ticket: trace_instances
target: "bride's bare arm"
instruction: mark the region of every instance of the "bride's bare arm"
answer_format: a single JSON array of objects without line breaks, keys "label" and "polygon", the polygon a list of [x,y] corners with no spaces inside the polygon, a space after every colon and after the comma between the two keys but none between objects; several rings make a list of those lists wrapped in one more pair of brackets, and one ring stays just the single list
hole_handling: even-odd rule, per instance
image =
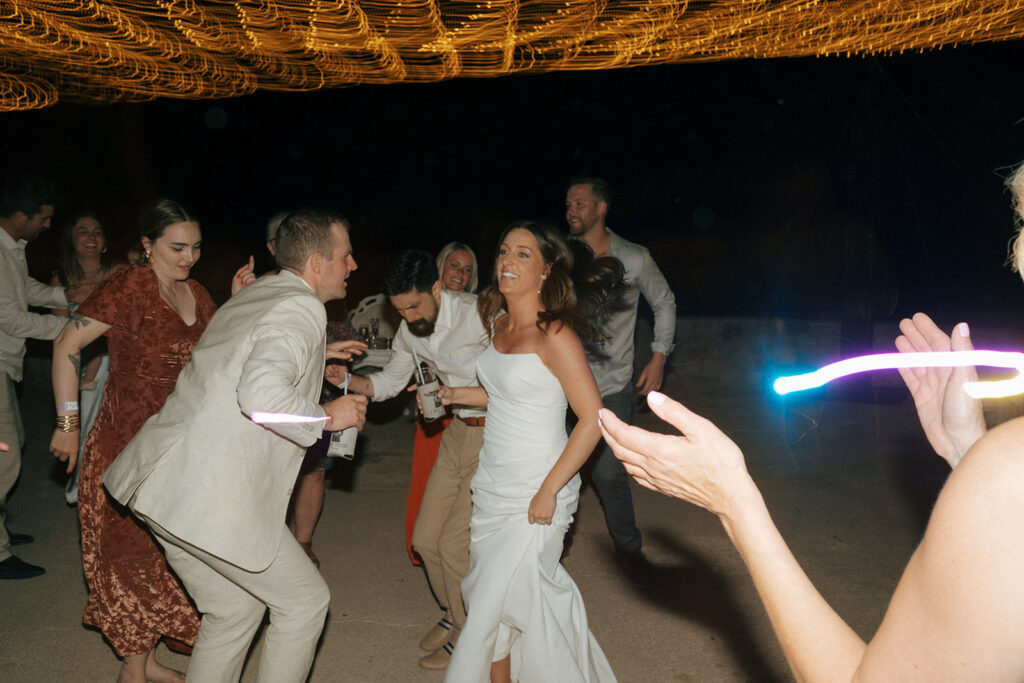
[{"label": "bride's bare arm", "polygon": [[[486,407],[488,404],[488,396],[486,390],[479,386],[473,387],[456,387],[442,386],[437,393],[444,405],[458,405],[470,407]],[[410,390],[415,390],[415,385]]]},{"label": "bride's bare arm", "polygon": [[530,522],[550,523],[554,511],[556,494],[578,471],[592,452],[600,437],[597,421],[597,412],[601,406],[600,394],[586,358],[583,347],[575,333],[567,326],[563,325],[556,331],[553,326],[548,332],[545,342],[539,353],[544,363],[559,381],[570,406],[579,418],[562,453],[543,482],[530,507]]}]

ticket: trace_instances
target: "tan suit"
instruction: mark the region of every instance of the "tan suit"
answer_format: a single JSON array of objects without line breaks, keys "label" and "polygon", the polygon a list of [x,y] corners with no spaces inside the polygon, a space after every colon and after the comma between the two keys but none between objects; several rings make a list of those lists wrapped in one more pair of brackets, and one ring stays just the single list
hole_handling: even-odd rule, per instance
[{"label": "tan suit", "polygon": [[104,482],[111,495],[144,519],[164,545],[169,561],[204,615],[188,674],[189,682],[238,680],[248,646],[269,604],[272,624],[262,658],[259,681],[305,681],[330,598],[325,584],[285,526],[285,513],[305,448],[318,439],[324,423],[259,425],[249,419],[255,411],[312,416],[326,414],[317,403],[324,368],[326,316],[324,307],[307,283],[288,271],[258,279],[216,312],[179,377],[174,391],[158,414],[150,418],[104,474]]}]

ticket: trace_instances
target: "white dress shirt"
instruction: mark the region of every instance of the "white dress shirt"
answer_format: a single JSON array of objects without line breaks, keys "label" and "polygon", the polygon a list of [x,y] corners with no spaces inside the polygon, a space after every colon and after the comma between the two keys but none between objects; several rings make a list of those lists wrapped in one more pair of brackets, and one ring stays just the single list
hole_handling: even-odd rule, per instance
[{"label": "white dress shirt", "polygon": [[0,228],[0,371],[4,371],[12,380],[21,381],[26,338],[54,339],[69,320],[64,317],[28,312],[28,305],[52,308],[66,308],[68,304],[62,287],[45,285],[28,276],[25,252],[26,241],[22,239],[15,241],[6,230]]},{"label": "white dress shirt", "polygon": [[[413,351],[420,360],[428,364],[445,385],[454,387],[479,386],[475,368],[476,359],[490,342],[477,310],[477,297],[473,294],[443,290],[434,331],[429,337],[418,337],[409,332],[407,322],[402,321],[392,343],[393,355],[383,370],[368,376],[373,386],[373,401],[381,401],[395,396],[407,386],[416,369]],[[462,417],[477,417],[486,415],[486,409],[454,405],[455,414]]]}]

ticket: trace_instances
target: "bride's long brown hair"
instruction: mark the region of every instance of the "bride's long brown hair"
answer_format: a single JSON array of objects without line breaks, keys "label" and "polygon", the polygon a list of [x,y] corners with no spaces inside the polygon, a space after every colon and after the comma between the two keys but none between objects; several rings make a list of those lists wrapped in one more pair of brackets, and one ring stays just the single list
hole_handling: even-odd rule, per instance
[{"label": "bride's long brown hair", "polygon": [[[554,323],[567,324],[585,342],[599,342],[605,339],[603,327],[608,315],[616,306],[616,289],[622,282],[624,269],[620,261],[612,257],[595,258],[589,246],[579,240],[567,240],[559,230],[547,223],[530,220],[519,220],[509,225],[498,240],[499,248],[513,229],[525,229],[535,236],[544,264],[550,266],[550,273],[541,286],[540,297],[543,308],[538,317],[537,326],[544,334]],[[507,304],[498,287],[497,257],[491,281],[478,297],[478,310],[489,336],[493,337],[493,323]]]}]

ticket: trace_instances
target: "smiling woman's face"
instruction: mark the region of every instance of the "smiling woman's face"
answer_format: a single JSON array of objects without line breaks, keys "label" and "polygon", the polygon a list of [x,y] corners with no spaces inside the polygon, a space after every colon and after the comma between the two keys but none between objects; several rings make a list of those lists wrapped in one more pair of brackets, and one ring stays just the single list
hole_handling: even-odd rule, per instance
[{"label": "smiling woman's face", "polygon": [[150,263],[156,273],[164,279],[175,280],[184,280],[188,278],[191,269],[200,258],[201,248],[201,233],[197,222],[192,221],[175,223],[167,226],[161,236],[153,241],[143,237],[143,246],[151,252]]},{"label": "smiling woman's face", "polygon": [[456,250],[449,255],[444,264],[441,275],[441,281],[444,288],[448,290],[459,291],[465,291],[472,279],[473,261],[472,257],[466,250]]},{"label": "smiling woman's face", "polygon": [[72,242],[75,253],[80,256],[98,257],[105,250],[105,237],[102,226],[95,218],[87,216],[79,219],[72,228],[71,235]]}]

